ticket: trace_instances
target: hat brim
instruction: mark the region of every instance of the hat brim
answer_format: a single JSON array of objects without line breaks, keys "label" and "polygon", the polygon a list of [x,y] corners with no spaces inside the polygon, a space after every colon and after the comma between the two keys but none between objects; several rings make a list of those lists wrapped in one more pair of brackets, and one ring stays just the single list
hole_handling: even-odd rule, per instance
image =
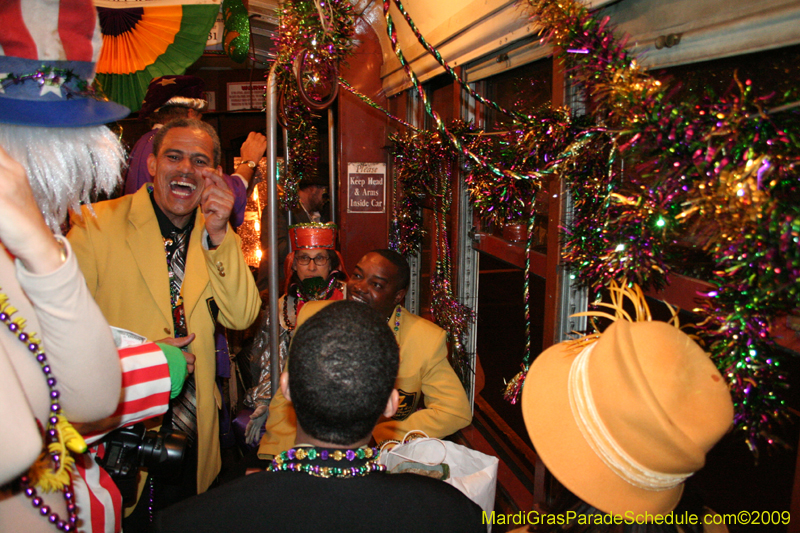
[{"label": "hat brim", "polygon": [[114,102],[97,100],[90,98],[79,98],[60,101],[37,101],[0,97],[0,123],[42,127],[87,127],[107,124],[124,118],[131,112],[128,108]]},{"label": "hat brim", "polygon": [[573,417],[568,394],[568,379],[571,365],[579,351],[562,343],[550,348],[537,357],[527,373],[522,394],[522,409],[524,421],[536,451],[552,474],[569,490],[584,501],[606,513],[633,519],[645,513],[652,515],[666,514],[675,508],[683,493],[683,484],[668,490],[652,491],[639,488],[623,480],[604,464],[586,441]]}]

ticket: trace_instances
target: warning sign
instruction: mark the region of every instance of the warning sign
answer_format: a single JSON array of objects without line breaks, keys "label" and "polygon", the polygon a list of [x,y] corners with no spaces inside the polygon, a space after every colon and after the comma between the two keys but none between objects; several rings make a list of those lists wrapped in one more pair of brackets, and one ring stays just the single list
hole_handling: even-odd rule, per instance
[{"label": "warning sign", "polygon": [[237,82],[229,82],[227,85],[227,110],[230,111],[255,109],[260,110],[263,106],[264,96],[266,88],[265,84],[261,83]]},{"label": "warning sign", "polygon": [[347,213],[385,213],[386,183],[386,163],[348,163],[347,188]]}]

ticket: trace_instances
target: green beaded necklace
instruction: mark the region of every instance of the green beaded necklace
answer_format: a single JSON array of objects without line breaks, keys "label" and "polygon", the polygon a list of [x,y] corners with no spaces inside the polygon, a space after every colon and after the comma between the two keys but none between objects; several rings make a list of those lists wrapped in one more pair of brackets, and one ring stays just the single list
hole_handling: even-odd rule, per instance
[{"label": "green beaded necklace", "polygon": [[[333,451],[319,450],[313,447],[298,447],[283,452],[275,457],[269,467],[269,471],[291,471],[304,472],[315,477],[330,478],[348,478],[365,476],[372,472],[382,472],[386,470],[386,466],[377,463],[380,453],[377,448],[362,447],[355,450],[344,450],[337,449]],[[301,461],[305,459],[326,461],[330,459],[336,461],[346,460],[351,461],[368,459],[363,465],[347,467],[329,466],[322,466],[318,464],[302,464],[298,462],[290,462],[296,459]]]},{"label": "green beaded necklace", "polygon": [[401,305],[397,305],[395,309],[395,319],[394,326],[393,328],[395,337],[397,338],[399,334],[400,324],[400,318],[402,310],[402,306]]}]

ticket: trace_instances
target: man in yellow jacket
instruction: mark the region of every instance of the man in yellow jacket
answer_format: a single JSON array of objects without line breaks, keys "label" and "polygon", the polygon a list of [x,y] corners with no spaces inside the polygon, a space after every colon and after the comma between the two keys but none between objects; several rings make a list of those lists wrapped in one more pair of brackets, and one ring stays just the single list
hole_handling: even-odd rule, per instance
[{"label": "man in yellow jacket", "polygon": [[220,470],[218,411],[221,399],[215,384],[215,323],[234,329],[244,329],[254,321],[259,311],[260,299],[254,280],[241,252],[240,241],[228,224],[234,197],[221,176],[219,139],[212,127],[198,120],[180,119],[165,125],[154,139],[154,153],[149,156],[148,167],[154,178],[154,185],[114,200],[93,204],[94,215],[84,206],[82,217],[73,217],[73,227],[68,236],[92,294],[111,325],[137,332],[153,340],[165,337],[180,337],[179,344],[196,356],[194,382],[196,398],[190,398],[188,388],[183,399],[196,408],[193,431],[182,426],[179,408],[171,404],[172,426],[187,432],[194,438],[197,459],[196,486],[192,475],[185,484],[192,493],[206,491]]},{"label": "man in yellow jacket", "polygon": [[[377,443],[391,439],[399,440],[410,430],[423,430],[431,437],[440,438],[447,436],[470,424],[472,417],[470,404],[463,387],[447,359],[446,333],[432,322],[412,314],[399,304],[405,297],[409,280],[409,268],[404,258],[396,252],[389,250],[375,250],[365,255],[356,266],[347,285],[347,299],[366,303],[387,319],[388,326],[392,328],[400,348],[400,367],[395,385],[400,397],[397,413],[393,417],[380,420],[373,431],[373,437]],[[278,391],[272,400],[264,434],[258,452],[259,458],[266,459],[295,445],[296,417],[291,403]],[[311,316],[330,303],[326,301],[308,302],[302,309],[298,318],[298,328]]]}]

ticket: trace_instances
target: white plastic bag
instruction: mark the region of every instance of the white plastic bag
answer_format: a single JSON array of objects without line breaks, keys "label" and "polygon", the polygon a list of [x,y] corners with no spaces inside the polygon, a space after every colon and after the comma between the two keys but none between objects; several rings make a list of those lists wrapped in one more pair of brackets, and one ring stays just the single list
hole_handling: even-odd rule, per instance
[{"label": "white plastic bag", "polygon": [[[485,511],[489,516],[494,510],[499,459],[497,458],[452,442],[429,437],[421,431],[415,431],[405,435],[403,443],[393,443],[393,447],[386,446],[391,443],[385,443],[378,462],[385,465],[389,471],[405,461],[411,461],[428,465],[438,465],[444,463],[449,466],[449,477],[444,481],[457,488]],[[411,433],[426,435],[422,438],[408,440]]]}]

